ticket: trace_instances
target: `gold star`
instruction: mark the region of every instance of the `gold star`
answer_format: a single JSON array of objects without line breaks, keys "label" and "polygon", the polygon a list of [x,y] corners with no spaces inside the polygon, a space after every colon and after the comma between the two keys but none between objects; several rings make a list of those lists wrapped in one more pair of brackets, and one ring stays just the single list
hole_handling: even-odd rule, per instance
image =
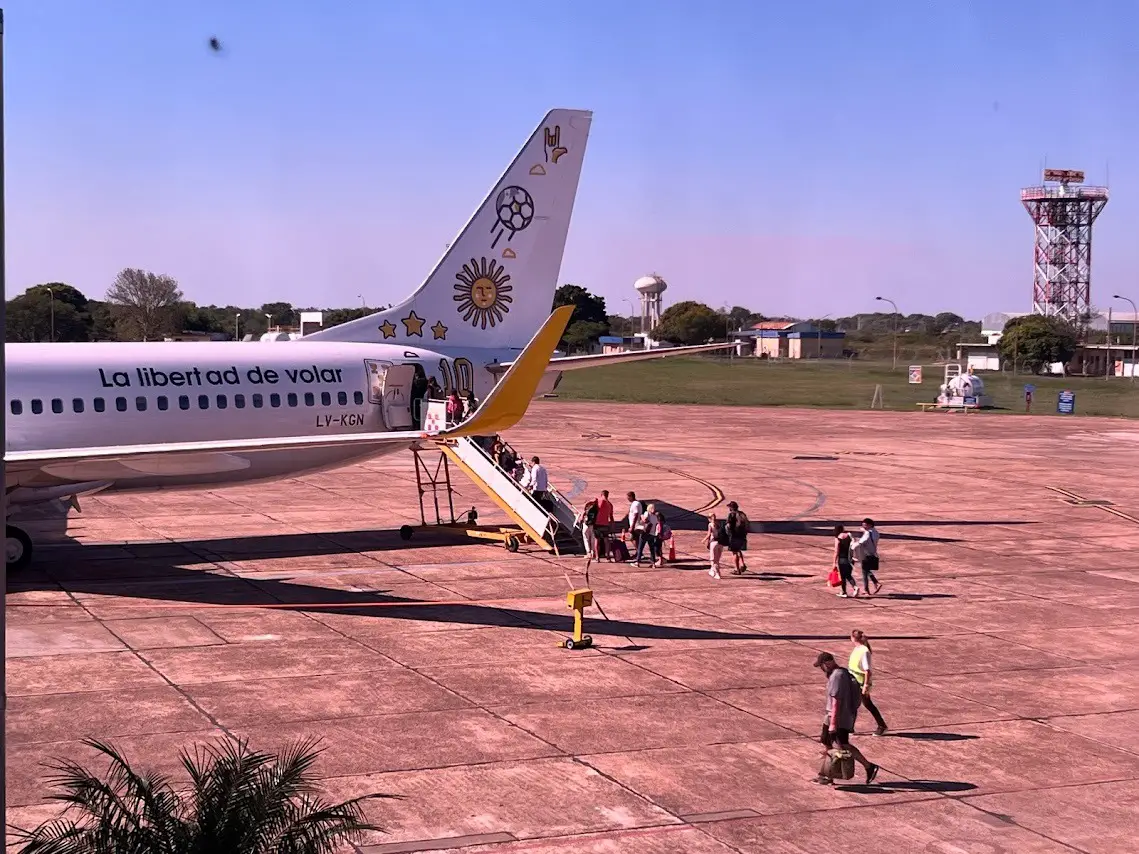
[{"label": "gold star", "polygon": [[417,316],[413,309],[408,317],[402,319],[401,321],[405,326],[407,336],[417,336],[422,337],[422,330],[425,320]]},{"label": "gold star", "polygon": [[431,328],[432,331],[436,340],[445,339],[448,329],[441,321],[437,321]]},{"label": "gold star", "polygon": [[385,339],[390,338],[394,338],[396,334],[396,326],[389,321],[391,320],[386,320],[378,327],[382,332]]}]

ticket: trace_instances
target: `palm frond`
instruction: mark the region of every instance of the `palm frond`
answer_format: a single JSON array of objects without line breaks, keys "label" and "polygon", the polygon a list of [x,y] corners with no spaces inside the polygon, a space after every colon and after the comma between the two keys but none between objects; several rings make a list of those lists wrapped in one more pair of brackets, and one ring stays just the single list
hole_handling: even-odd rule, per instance
[{"label": "palm frond", "polygon": [[383,830],[378,826],[366,821],[363,805],[366,801],[390,796],[379,794],[371,794],[334,804],[306,795],[292,803],[293,816],[283,831],[272,854],[316,854],[331,850],[340,843],[355,841],[366,832]]},{"label": "palm frond", "polygon": [[87,854],[91,850],[88,845],[89,831],[79,827],[72,821],[58,817],[43,822],[30,830],[11,825],[7,827],[16,840],[13,845],[24,844],[20,850],[21,854]]},{"label": "palm frond", "polygon": [[167,777],[154,771],[138,772],[112,745],[89,739],[83,742],[109,761],[100,777],[72,760],[56,760],[48,765],[51,783],[57,788],[48,798],[66,804],[63,814],[29,830],[12,827],[21,854],[271,854],[326,854],[343,842],[353,841],[365,832],[381,829],[365,820],[364,802],[389,795],[373,794],[334,804],[318,798],[314,767],[321,753],[318,739],[302,739],[273,754],[252,749],[244,739],[226,738],[221,743],[195,746],[193,753],[182,750],[179,755],[193,785],[186,795],[179,794]]},{"label": "palm frond", "polygon": [[227,738],[220,743],[207,745],[196,751],[194,761],[198,765],[192,801],[198,851],[257,851],[258,841],[265,835],[260,814],[262,808],[254,795],[260,771],[273,762],[273,755],[249,749],[247,740]]}]

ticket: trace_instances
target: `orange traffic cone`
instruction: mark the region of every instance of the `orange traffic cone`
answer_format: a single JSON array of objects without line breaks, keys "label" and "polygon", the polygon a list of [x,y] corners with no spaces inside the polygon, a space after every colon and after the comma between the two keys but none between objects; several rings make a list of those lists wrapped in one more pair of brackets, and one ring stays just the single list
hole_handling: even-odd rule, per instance
[{"label": "orange traffic cone", "polygon": [[675,543],[674,539],[669,539],[669,554],[668,561],[675,561],[676,557]]}]

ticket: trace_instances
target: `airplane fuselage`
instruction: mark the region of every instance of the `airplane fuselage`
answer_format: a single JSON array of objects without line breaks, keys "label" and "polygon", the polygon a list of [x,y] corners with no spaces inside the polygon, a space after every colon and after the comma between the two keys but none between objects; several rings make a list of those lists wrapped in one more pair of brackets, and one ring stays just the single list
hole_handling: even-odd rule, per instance
[{"label": "airplane fuselage", "polygon": [[[515,351],[479,351],[461,355],[412,346],[299,341],[277,342],[10,344],[7,349],[6,451],[98,447],[155,443],[404,431],[418,427],[423,385],[432,376],[445,394],[454,389],[482,400],[497,381],[487,365],[515,357]],[[367,448],[342,447],[263,451],[245,455],[205,454],[157,459],[151,464],[87,461],[53,465],[49,471],[11,475],[7,487],[39,487],[62,483],[109,483],[111,489],[138,489],[230,483],[292,475],[408,447],[407,443]]]}]

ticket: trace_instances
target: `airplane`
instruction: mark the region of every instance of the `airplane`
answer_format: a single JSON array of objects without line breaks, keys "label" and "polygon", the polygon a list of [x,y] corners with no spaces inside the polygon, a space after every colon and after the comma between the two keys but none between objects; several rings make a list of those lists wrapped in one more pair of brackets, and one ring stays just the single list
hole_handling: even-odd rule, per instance
[{"label": "airplane", "polygon": [[[453,436],[497,434],[520,421],[532,398],[553,391],[565,370],[723,349],[724,343],[585,356],[555,355],[573,307],[551,310],[592,119],[591,111],[556,109],[547,114],[417,290],[394,307],[290,341],[240,342],[7,344],[5,458],[6,517],[32,506],[58,501],[79,510],[79,498],[107,491],[209,487],[292,476],[336,467]],[[472,393],[481,404],[458,426],[426,423],[418,408],[432,376],[444,392]],[[35,545],[22,527],[6,524],[6,567],[19,571],[31,562]]]}]

